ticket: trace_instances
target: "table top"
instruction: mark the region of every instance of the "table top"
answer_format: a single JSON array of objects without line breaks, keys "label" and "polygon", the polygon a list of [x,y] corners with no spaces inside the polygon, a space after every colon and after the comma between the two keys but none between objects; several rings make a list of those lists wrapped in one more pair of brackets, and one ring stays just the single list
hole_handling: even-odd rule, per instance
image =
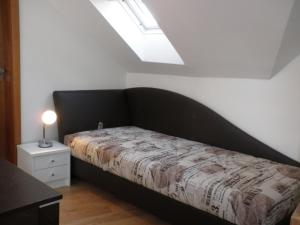
[{"label": "table top", "polygon": [[54,154],[55,153],[70,152],[70,151],[69,147],[56,141],[52,141],[53,145],[52,147],[46,148],[42,148],[38,147],[38,143],[37,142],[22,144],[17,146],[19,150],[20,149],[21,149],[25,151],[29,154],[33,156],[48,155]]},{"label": "table top", "polygon": [[55,191],[45,184],[39,181],[35,178],[29,175],[18,168],[14,165],[4,160],[0,160],[0,216],[29,208],[35,207],[53,202],[62,199],[62,195]]}]

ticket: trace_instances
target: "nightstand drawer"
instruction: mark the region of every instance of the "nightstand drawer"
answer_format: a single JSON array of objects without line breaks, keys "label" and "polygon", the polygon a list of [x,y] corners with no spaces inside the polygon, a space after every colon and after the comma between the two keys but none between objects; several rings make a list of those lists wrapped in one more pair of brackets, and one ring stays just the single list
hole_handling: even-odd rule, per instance
[{"label": "nightstand drawer", "polygon": [[58,166],[65,165],[69,164],[69,160],[70,158],[69,153],[62,153],[60,154],[56,154],[43,156],[35,157],[34,160],[34,169],[35,171],[38,170],[50,168]]},{"label": "nightstand drawer", "polygon": [[33,175],[38,179],[43,182],[47,182],[56,180],[63,179],[69,177],[69,166],[58,166],[60,167],[55,167],[47,169],[39,170],[40,171],[35,171]]}]

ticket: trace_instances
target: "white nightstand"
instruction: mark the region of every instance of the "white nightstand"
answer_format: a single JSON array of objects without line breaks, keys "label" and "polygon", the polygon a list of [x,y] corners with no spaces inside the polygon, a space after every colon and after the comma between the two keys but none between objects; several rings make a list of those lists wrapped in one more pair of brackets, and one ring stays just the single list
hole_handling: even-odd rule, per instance
[{"label": "white nightstand", "polygon": [[34,143],[22,144],[17,146],[18,154],[18,167],[43,182],[54,188],[70,185],[70,150],[68,146],[59,143],[53,140],[53,147],[47,148],[39,148],[38,143]]}]

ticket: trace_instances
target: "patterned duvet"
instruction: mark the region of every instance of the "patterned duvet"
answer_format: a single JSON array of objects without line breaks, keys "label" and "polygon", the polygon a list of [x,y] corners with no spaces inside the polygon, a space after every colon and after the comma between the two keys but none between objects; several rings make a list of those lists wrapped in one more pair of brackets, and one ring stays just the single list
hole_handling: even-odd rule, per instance
[{"label": "patterned duvet", "polygon": [[202,143],[187,140],[135,127],[120,127],[113,128],[76,133],[65,137],[65,143],[71,147],[73,156],[95,165],[105,170],[168,196],[189,205],[208,212],[233,223],[241,225],[274,225],[294,210],[300,199],[300,168],[285,165],[239,153],[210,146]]}]

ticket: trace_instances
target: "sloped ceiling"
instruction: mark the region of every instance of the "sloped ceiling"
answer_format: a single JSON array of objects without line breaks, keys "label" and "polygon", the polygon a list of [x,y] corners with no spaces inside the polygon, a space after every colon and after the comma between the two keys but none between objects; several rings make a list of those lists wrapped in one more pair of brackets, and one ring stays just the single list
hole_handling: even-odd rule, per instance
[{"label": "sloped ceiling", "polygon": [[[148,0],[144,1],[153,13],[162,29],[185,62],[185,66],[142,62],[119,36],[89,1],[73,0],[71,5],[69,0],[48,0],[75,29],[79,29],[83,35],[97,39],[105,52],[116,59],[128,72],[168,74],[191,76],[221,77],[256,78],[269,79],[300,52],[299,48],[287,57],[281,57],[280,54],[286,54],[287,47],[280,47],[287,42],[286,32],[289,32],[288,39],[299,33],[293,31],[300,24],[299,10],[292,10],[293,6],[299,8],[295,1],[299,4],[299,0],[183,0]],[[292,38],[294,42],[298,39]],[[292,20],[289,15],[293,15]]]},{"label": "sloped ceiling", "polygon": [[283,36],[282,41],[276,60],[273,68],[272,75],[275,75],[289,63],[294,59],[300,54],[300,1],[296,0],[293,7],[291,12],[286,30]]}]

